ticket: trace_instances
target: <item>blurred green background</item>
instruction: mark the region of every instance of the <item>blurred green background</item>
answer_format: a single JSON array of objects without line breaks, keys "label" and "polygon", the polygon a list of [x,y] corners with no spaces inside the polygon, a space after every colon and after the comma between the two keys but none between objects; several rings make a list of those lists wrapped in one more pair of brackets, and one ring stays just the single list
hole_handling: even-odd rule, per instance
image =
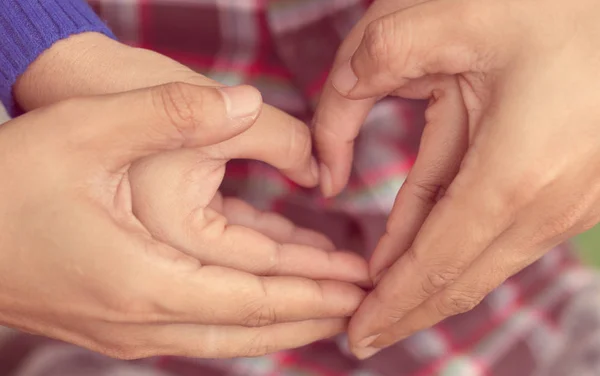
[{"label": "blurred green background", "polygon": [[580,250],[581,256],[583,260],[595,266],[600,267],[600,225],[579,236],[575,240],[580,246]]}]

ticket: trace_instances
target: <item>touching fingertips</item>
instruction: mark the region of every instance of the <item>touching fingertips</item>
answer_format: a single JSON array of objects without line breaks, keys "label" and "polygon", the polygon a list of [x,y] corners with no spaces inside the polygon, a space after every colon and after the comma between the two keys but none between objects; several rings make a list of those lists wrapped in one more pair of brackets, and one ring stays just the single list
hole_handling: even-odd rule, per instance
[{"label": "touching fingertips", "polygon": [[227,115],[229,118],[236,119],[250,117],[254,118],[259,114],[262,101],[260,93],[255,88],[245,85],[243,86],[225,87],[217,89],[222,96],[225,103]]},{"label": "touching fingertips", "polygon": [[358,79],[351,65],[351,61],[349,60],[334,72],[333,71],[331,82],[334,88],[341,94],[345,96],[349,94],[356,85],[358,81]]}]

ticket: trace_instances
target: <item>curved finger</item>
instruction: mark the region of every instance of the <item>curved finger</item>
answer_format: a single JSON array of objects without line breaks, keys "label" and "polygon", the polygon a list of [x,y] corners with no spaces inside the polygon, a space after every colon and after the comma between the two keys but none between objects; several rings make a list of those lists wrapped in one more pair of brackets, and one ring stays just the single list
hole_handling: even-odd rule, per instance
[{"label": "curved finger", "polygon": [[234,198],[224,198],[221,208],[222,212],[230,224],[246,227],[262,233],[278,243],[287,243],[304,245],[313,247],[327,251],[335,251],[335,246],[329,238],[319,232],[303,228],[296,226],[293,222],[279,214],[272,212],[265,212],[258,210],[242,200]]},{"label": "curved finger", "polygon": [[[259,232],[243,226],[230,224],[224,215],[208,207],[223,174],[222,162],[202,161],[203,156],[191,149],[159,155],[143,161],[130,168],[130,173],[135,184],[132,188],[133,211],[155,238],[165,242],[206,264],[224,266],[261,275],[291,275],[317,279],[331,279],[365,283],[369,280],[366,261],[355,254],[340,252],[332,252],[307,245],[278,242]],[[255,226],[277,225],[286,227],[287,223],[278,217],[270,216],[260,220],[260,214],[246,205],[244,216],[240,216],[240,221],[254,221]],[[295,235],[293,226],[288,236],[306,236],[301,233]],[[270,231],[282,230],[274,227]],[[329,250],[330,243],[324,244]]]},{"label": "curved finger", "polygon": [[[361,100],[350,100],[341,95],[333,86],[331,73],[324,86],[318,103],[313,122],[315,144],[320,162],[320,185],[323,194],[328,197],[333,196],[342,191],[350,176],[354,147],[354,142],[369,112],[378,98],[369,98]],[[346,37],[338,51],[331,72],[335,71],[348,60],[359,45],[365,29],[370,22],[384,15],[399,9],[403,9],[423,0],[407,0],[394,2],[377,2],[371,6]]]},{"label": "curved finger", "polygon": [[430,98],[430,103],[425,115],[426,123],[416,162],[399,192],[387,223],[387,231],[380,241],[370,261],[370,274],[376,284],[383,270],[392,265],[411,245],[422,225],[434,206],[448,188],[457,173],[468,144],[468,116],[456,78],[452,76],[437,76],[411,84],[411,93],[414,99]]}]

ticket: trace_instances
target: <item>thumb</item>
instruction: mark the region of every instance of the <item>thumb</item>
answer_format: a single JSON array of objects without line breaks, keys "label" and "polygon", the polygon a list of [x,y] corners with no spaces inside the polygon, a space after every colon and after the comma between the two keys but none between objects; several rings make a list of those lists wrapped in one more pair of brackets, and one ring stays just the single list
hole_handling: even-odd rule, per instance
[{"label": "thumb", "polygon": [[360,99],[377,96],[386,95],[410,81],[430,74],[457,74],[481,68],[480,56],[489,55],[482,51],[491,46],[498,47],[493,39],[499,33],[493,30],[496,17],[490,9],[490,1],[481,6],[478,1],[433,1],[420,4],[382,17],[370,23],[365,30],[361,43],[349,61],[342,65],[333,73],[332,84],[340,94],[352,99]]},{"label": "thumb", "polygon": [[90,97],[68,101],[73,109],[82,115],[81,119],[88,120],[83,124],[78,124],[66,134],[74,134],[84,140],[76,140],[81,150],[95,153],[112,168],[117,169],[129,164],[140,158],[163,151],[187,147],[198,147],[219,143],[229,139],[247,130],[257,117],[262,106],[262,100],[259,92],[250,86],[228,87],[217,88],[211,87],[203,87],[181,83],[172,83],[159,86],[105,96]]}]

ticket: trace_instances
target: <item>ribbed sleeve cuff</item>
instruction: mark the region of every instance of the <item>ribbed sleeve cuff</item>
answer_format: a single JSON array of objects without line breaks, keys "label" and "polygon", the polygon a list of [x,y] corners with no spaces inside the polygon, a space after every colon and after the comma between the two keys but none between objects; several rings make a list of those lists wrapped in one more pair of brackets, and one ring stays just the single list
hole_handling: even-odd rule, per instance
[{"label": "ribbed sleeve cuff", "polygon": [[83,0],[1,0],[0,11],[0,99],[5,106],[10,115],[14,115],[16,110],[14,99],[12,95],[12,88],[17,79],[39,55],[57,41],[82,32],[98,32],[114,38],[107,26],[102,22]]}]

